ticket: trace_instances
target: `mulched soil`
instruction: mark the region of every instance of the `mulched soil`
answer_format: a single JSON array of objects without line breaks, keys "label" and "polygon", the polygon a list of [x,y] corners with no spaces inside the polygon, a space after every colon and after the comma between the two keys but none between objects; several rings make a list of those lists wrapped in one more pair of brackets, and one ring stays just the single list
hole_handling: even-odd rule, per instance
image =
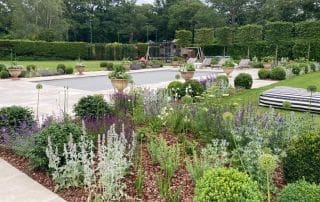
[{"label": "mulched soil", "polygon": [[[145,173],[144,174],[143,188],[142,199],[138,199],[135,186],[137,176],[137,172],[132,168],[131,170],[124,180],[126,187],[126,194],[127,196],[125,201],[141,201],[164,202],[165,200],[160,197],[156,180],[157,175],[161,172],[160,166],[153,164],[152,160],[147,148],[147,144],[145,141],[142,145],[142,165]],[[29,163],[28,159],[19,156],[10,149],[0,145],[0,157],[8,162],[15,167],[29,176],[33,179],[49,189],[49,190],[54,191],[55,186],[53,181],[47,173],[39,170],[32,170]],[[180,197],[180,201],[188,202],[193,200],[193,196],[194,184],[183,163],[176,172],[172,179],[171,189],[176,190],[181,187]],[[88,192],[83,188],[70,188],[57,191],[57,194],[67,201],[74,202],[85,202],[88,196]],[[178,141],[177,137],[166,131],[163,131],[158,135],[161,136],[167,141],[168,145],[176,144]]]},{"label": "mulched soil", "polygon": [[[0,146],[0,157],[2,158],[21,171],[36,181],[49,189],[49,190],[54,191],[54,184],[52,180],[47,174],[46,172],[32,170],[29,163],[27,159],[17,155],[10,149]],[[56,193],[61,197],[67,201],[78,202],[85,202],[87,198],[88,194],[85,190],[84,188],[69,188],[71,189],[60,190]]]},{"label": "mulched soil", "polygon": [[[156,182],[156,178],[159,173],[161,173],[160,165],[154,165],[150,155],[147,148],[147,143],[143,143],[142,148],[142,156],[143,160],[142,163],[144,168],[145,174],[144,178],[143,197],[143,201],[157,201],[161,202],[166,201],[161,198],[158,189]],[[176,190],[181,187],[180,197],[180,201],[189,202],[193,201],[193,196],[194,184],[191,177],[184,166],[182,164],[176,172],[172,179],[171,184],[171,189]],[[172,145],[177,143],[177,137],[172,135],[166,131],[164,131],[158,135],[162,137],[167,141],[168,145]]]}]

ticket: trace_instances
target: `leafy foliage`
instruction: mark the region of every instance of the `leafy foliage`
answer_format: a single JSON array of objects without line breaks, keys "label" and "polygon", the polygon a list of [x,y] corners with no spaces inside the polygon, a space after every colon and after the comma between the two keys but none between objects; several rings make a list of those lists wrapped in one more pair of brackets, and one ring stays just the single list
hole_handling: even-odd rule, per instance
[{"label": "leafy foliage", "polygon": [[111,109],[107,103],[104,99],[103,95],[92,95],[94,96],[88,95],[90,96],[83,97],[80,99],[78,103],[74,105],[74,111],[77,117],[82,118],[80,119],[93,118],[100,118],[107,115],[111,113]]},{"label": "leafy foliage", "polygon": [[239,73],[241,74],[237,75],[234,81],[235,87],[249,89],[251,89],[253,82],[252,76],[250,74],[244,73]]},{"label": "leafy foliage", "polygon": [[202,178],[197,180],[195,192],[195,201],[239,201],[262,201],[262,195],[259,190],[256,182],[252,181],[246,174],[231,168],[230,169],[224,168],[218,168],[214,169],[211,169],[205,172]]},{"label": "leafy foliage", "polygon": [[177,43],[179,46],[184,47],[189,46],[187,45],[191,44],[192,37],[192,33],[191,31],[183,30],[176,30],[175,37],[178,40]]},{"label": "leafy foliage", "polygon": [[282,80],[286,79],[286,72],[284,68],[280,66],[278,67],[273,68],[270,72],[270,78],[274,80]]},{"label": "leafy foliage", "polygon": [[201,46],[213,44],[214,40],[214,29],[210,28],[203,28],[199,29],[196,29],[195,34],[195,43],[201,45]]},{"label": "leafy foliage", "polygon": [[320,178],[319,174],[320,164],[319,158],[320,156],[319,152],[320,140],[320,132],[305,132],[300,135],[297,139],[291,141],[287,150],[287,154],[286,159],[285,157],[283,161],[284,173],[286,178],[290,183],[303,178],[308,181],[318,183],[320,182]]},{"label": "leafy foliage", "polygon": [[279,202],[289,202],[308,201],[319,201],[320,197],[320,189],[319,185],[308,183],[307,181],[303,180],[299,180],[299,181],[289,184],[284,188],[280,194]]},{"label": "leafy foliage", "polygon": [[270,78],[270,70],[262,69],[261,68],[258,72],[259,79],[266,79]]},{"label": "leafy foliage", "polygon": [[[44,129],[35,135],[34,145],[29,155],[31,163],[34,168],[41,169],[45,169],[45,170],[49,168],[49,162],[46,155],[46,148],[48,144],[48,137],[50,137],[52,144],[56,146],[59,153],[57,154],[59,158],[63,158],[63,152],[64,144],[67,144],[70,134],[72,134],[74,142],[77,143],[80,139],[83,134],[82,128],[75,124],[68,122],[63,123],[55,123]],[[60,163],[64,164],[65,162],[64,160]]]}]

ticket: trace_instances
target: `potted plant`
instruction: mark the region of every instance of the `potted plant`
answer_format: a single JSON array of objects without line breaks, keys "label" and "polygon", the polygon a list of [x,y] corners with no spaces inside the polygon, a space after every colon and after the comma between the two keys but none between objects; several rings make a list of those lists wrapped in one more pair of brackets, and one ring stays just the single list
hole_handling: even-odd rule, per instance
[{"label": "potted plant", "polygon": [[271,69],[272,67],[273,57],[269,56],[265,57],[263,59],[263,65],[265,69]]},{"label": "potted plant", "polygon": [[178,56],[174,56],[172,62],[172,66],[176,67],[179,66],[179,57]]},{"label": "potted plant", "polygon": [[223,67],[223,71],[225,72],[228,77],[232,77],[230,76],[231,74],[234,70],[235,63],[234,62],[232,59],[227,59],[229,60],[226,60],[222,66]]},{"label": "potted plant", "polygon": [[187,81],[187,80],[191,80],[193,78],[195,70],[195,68],[193,64],[187,64],[183,66],[183,68],[182,66],[180,70],[181,76],[182,78]]},{"label": "potted plant", "polygon": [[124,89],[128,86],[129,80],[130,82],[131,76],[127,73],[126,72],[126,68],[122,65],[114,65],[114,69],[113,70],[108,76],[111,81],[112,84],[114,88],[118,90],[121,94],[122,93]]},{"label": "potted plant", "polygon": [[18,80],[20,75],[21,75],[23,67],[22,65],[17,65],[14,63],[9,67],[7,68],[11,77],[12,77],[12,80]]},{"label": "potted plant", "polygon": [[79,75],[83,75],[83,73],[85,69],[86,66],[82,63],[81,62],[80,56],[78,62],[75,66],[75,69],[78,71]]}]

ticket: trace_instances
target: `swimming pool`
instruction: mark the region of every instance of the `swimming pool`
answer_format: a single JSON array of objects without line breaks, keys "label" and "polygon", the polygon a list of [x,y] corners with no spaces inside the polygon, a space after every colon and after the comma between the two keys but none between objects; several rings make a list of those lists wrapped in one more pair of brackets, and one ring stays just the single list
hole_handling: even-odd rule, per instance
[{"label": "swimming pool", "polygon": [[[57,86],[62,87],[67,86],[70,88],[89,91],[99,91],[109,89],[113,89],[111,82],[105,74],[101,76],[95,76],[81,77],[64,79],[60,79],[41,81],[37,82],[46,85]],[[179,74],[178,70],[169,70],[159,70],[140,72],[130,72],[130,73],[135,84],[136,85],[156,84],[157,83],[173,81],[175,79],[175,75]],[[210,75],[214,74],[214,71],[206,70],[204,71],[196,71],[194,77],[198,77]]]}]

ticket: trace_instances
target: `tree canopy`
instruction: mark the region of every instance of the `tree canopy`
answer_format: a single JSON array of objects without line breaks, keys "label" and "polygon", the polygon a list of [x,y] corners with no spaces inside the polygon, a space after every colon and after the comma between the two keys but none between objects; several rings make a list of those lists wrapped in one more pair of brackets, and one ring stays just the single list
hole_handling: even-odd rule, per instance
[{"label": "tree canopy", "polygon": [[237,27],[248,24],[264,25],[268,22],[283,21],[295,23],[308,20],[320,20],[320,5],[318,0],[236,0],[209,0],[205,1],[197,0],[156,0],[151,4],[146,4],[138,5],[135,0],[22,0],[0,0],[0,38],[11,39],[21,39],[55,41],[80,41],[97,43],[120,42],[124,43],[137,42],[146,42],[147,39],[155,41],[170,40],[174,39],[176,30],[183,29],[191,31],[194,38],[196,29],[207,28],[212,28],[216,29],[227,26]]}]

